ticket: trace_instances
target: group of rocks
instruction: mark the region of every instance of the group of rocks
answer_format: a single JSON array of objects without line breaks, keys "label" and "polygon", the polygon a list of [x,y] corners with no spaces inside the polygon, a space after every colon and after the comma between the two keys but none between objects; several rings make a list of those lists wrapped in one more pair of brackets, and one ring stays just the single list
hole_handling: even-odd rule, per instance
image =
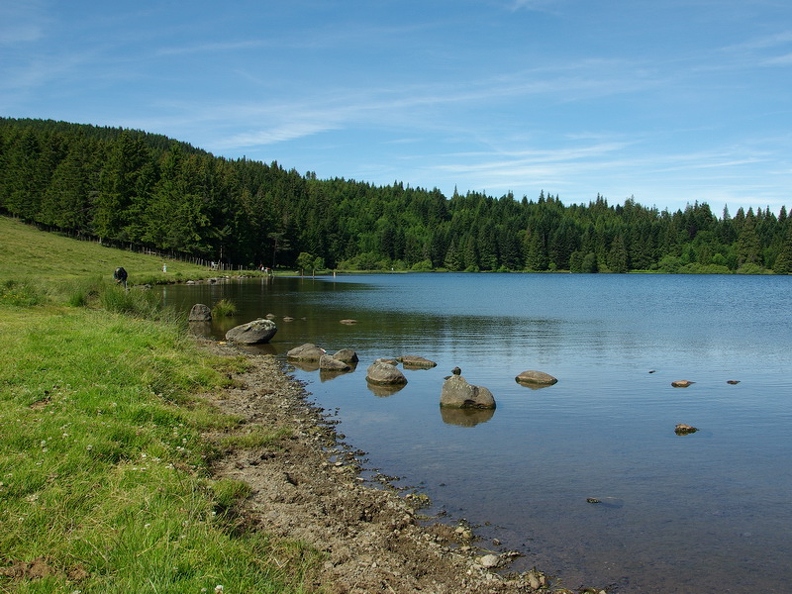
[{"label": "group of rocks", "polygon": [[[436,362],[420,356],[407,355],[394,358],[378,358],[367,368],[366,380],[371,388],[381,392],[396,391],[408,383],[406,376],[398,367],[400,363],[404,369],[427,369],[436,367]],[[481,409],[494,409],[496,404],[493,394],[486,387],[470,384],[461,374],[461,369],[457,367],[452,370],[452,375],[446,377],[441,391],[440,406],[450,408]],[[352,370],[359,360],[356,353],[351,349],[343,349],[333,354],[329,354],[322,348],[312,343],[307,343],[287,351],[288,361],[317,365],[320,370],[344,372]],[[555,384],[557,379],[545,373],[537,371],[525,371],[515,378],[519,383],[536,387]]]},{"label": "group of rocks", "polygon": [[[409,381],[398,367],[400,362],[405,369],[428,369],[437,366],[435,362],[420,356],[407,355],[393,359],[387,358],[378,358],[367,369],[366,380],[373,390],[387,394],[395,392]],[[485,387],[471,384],[462,376],[460,368],[456,367],[446,378],[441,391],[440,406],[446,408],[469,409],[496,409],[496,403],[492,392]],[[321,371],[331,373],[342,373],[353,371],[359,361],[357,353],[352,349],[344,348],[332,354],[312,343],[306,343],[287,351],[287,357],[289,361],[315,366]],[[269,342],[278,330],[273,320],[268,316],[230,329],[226,334],[226,340],[240,344],[260,344]],[[526,370],[516,376],[515,380],[522,385],[535,389],[553,385],[559,380],[549,374],[534,370]],[[190,322],[211,320],[211,311],[206,305],[196,304],[191,310],[189,318]],[[680,422],[675,428],[675,434],[685,435],[697,432],[698,428]],[[678,380],[671,383],[673,387],[688,387],[695,382],[688,380]],[[729,380],[729,384],[737,384],[738,380]],[[347,325],[354,320],[341,320]]]},{"label": "group of rocks", "polygon": [[[493,409],[497,406],[492,392],[485,387],[471,384],[461,375],[461,370],[457,367],[446,378],[442,388],[440,406],[450,408],[481,409]],[[407,355],[396,359],[382,358],[376,359],[367,369],[366,380],[372,389],[385,392],[398,390],[407,383],[407,378],[397,367],[399,363],[406,369],[428,369],[437,366],[435,362],[420,356]],[[318,367],[319,371],[343,373],[354,370],[359,360],[355,350],[344,348],[332,354],[312,343],[307,343],[287,351],[287,360]],[[268,343],[277,332],[277,326],[269,316],[231,328],[225,335],[227,341],[247,345]],[[515,378],[518,383],[534,388],[549,386],[557,382],[556,378],[544,372],[529,370],[521,373]],[[211,310],[205,304],[196,304],[188,315],[191,322],[211,321]],[[342,323],[348,323],[352,320],[343,320]]]}]

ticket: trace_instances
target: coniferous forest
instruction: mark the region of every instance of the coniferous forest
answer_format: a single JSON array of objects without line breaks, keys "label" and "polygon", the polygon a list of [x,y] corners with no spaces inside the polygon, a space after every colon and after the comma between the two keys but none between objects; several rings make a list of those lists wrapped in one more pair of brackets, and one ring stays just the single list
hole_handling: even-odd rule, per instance
[{"label": "coniferous forest", "polygon": [[777,215],[763,208],[714,214],[706,203],[694,202],[675,212],[642,206],[631,198],[615,205],[599,194],[587,204],[564,205],[558,196],[542,192],[537,198],[494,197],[475,192],[445,196],[437,189],[413,188],[399,181],[387,186],[337,178],[325,180],[271,163],[220,158],[186,143],[142,131],[40,120],[0,119],[0,213],[19,218],[49,230],[119,246],[132,246],[178,256],[200,257],[236,267],[371,270],[532,271],[613,272],[643,271],[731,273],[792,272],[792,224],[784,206]]}]

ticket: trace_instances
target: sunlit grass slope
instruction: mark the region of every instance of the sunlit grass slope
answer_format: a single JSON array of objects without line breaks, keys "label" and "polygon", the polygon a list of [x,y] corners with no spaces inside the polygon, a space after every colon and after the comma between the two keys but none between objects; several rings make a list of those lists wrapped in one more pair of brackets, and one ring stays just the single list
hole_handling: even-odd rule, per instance
[{"label": "sunlit grass slope", "polygon": [[300,592],[319,555],[298,543],[242,530],[235,520],[235,507],[249,492],[245,483],[212,479],[207,469],[218,451],[203,435],[232,428],[240,421],[209,408],[196,394],[218,388],[228,381],[228,372],[246,361],[212,356],[186,337],[182,325],[150,299],[151,292],[137,289],[125,292],[109,279],[115,265],[127,266],[131,274],[156,274],[161,261],[41,233],[4,218],[0,219],[0,540],[0,592],[49,593],[212,592],[221,584],[224,592]]}]

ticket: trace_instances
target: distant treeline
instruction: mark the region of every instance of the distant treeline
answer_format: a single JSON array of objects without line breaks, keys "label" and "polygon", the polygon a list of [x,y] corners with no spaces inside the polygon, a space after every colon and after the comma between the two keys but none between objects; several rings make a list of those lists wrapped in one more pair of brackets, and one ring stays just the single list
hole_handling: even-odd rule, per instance
[{"label": "distant treeline", "polygon": [[233,266],[468,271],[568,270],[574,272],[649,270],[669,272],[792,272],[792,226],[784,206],[777,216],[767,208],[714,215],[707,204],[695,202],[675,212],[642,206],[631,198],[615,206],[599,195],[587,204],[564,205],[556,195],[540,193],[537,199],[516,199],[510,194],[497,198],[473,191],[447,197],[437,189],[412,188],[400,182],[385,186],[343,179],[320,180],[314,175],[245,159],[229,160],[163,136],[132,130],[40,120],[0,119],[0,212],[34,223],[43,228],[116,245],[130,245],[159,252],[217,261]]}]

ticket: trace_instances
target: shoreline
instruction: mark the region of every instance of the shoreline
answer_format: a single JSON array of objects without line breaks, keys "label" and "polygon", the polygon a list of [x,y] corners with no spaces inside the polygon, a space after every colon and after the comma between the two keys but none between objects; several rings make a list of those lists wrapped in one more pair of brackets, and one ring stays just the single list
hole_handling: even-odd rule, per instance
[{"label": "shoreline", "polygon": [[[237,511],[235,522],[241,527],[303,542],[324,554],[325,559],[315,576],[306,576],[305,588],[338,594],[361,594],[379,591],[400,594],[413,592],[491,594],[537,591],[568,593],[573,591],[554,587],[550,577],[535,569],[521,574],[509,573],[507,568],[517,552],[495,552],[478,545],[468,526],[444,524],[422,516],[420,509],[428,500],[422,495],[402,495],[386,483],[381,489],[364,483],[358,457],[366,454],[345,444],[322,409],[308,402],[306,386],[288,374],[274,355],[253,355],[230,345],[198,339],[202,346],[219,355],[247,357],[249,369],[232,375],[233,387],[202,396],[214,406],[242,419],[233,432],[243,436],[249,426],[261,423],[283,435],[274,443],[252,449],[226,449],[212,467],[213,476],[243,481],[251,487],[251,494]],[[216,442],[223,436],[210,434],[205,437]],[[581,591],[604,594],[604,590],[589,589]]]}]

